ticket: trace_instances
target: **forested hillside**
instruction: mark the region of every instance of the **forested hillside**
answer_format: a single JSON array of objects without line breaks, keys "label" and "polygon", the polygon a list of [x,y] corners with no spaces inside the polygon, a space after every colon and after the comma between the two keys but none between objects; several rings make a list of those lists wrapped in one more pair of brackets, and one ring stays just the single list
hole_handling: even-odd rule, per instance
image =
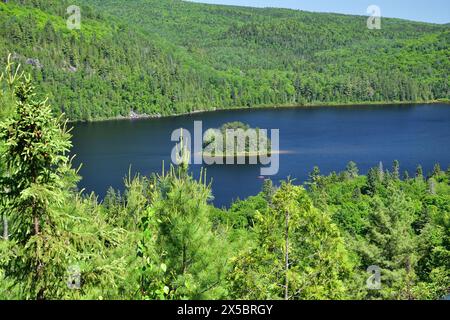
[{"label": "forested hillside", "polygon": [[129,115],[131,111],[139,114],[165,115],[220,108],[274,105],[333,104],[368,102],[427,101],[449,98],[448,73],[450,69],[450,26],[412,22],[395,19],[382,19],[382,30],[368,30],[366,26],[367,17],[312,13],[283,9],[261,9],[198,4],[175,0],[82,0],[82,19],[81,30],[66,29],[67,8],[73,2],[50,0],[16,1],[0,2],[0,53],[2,66],[8,53],[13,53],[14,60],[23,64],[32,74],[38,85],[48,92],[54,109],[65,112],[71,120],[87,120]]}]

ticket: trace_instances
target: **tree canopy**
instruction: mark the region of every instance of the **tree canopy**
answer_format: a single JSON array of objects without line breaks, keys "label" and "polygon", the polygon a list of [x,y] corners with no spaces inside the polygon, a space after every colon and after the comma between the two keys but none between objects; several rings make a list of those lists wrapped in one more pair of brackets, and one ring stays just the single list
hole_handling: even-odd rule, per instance
[{"label": "tree canopy", "polygon": [[55,112],[63,111],[70,120],[89,120],[140,115],[154,116],[186,113],[198,110],[212,110],[226,108],[294,105],[432,101],[449,98],[448,74],[449,66],[449,25],[439,25],[384,18],[381,30],[368,30],[366,26],[367,17],[314,13],[283,9],[262,9],[211,5],[169,0],[134,0],[125,2],[112,0],[81,0],[81,30],[69,30],[66,25],[68,15],[66,10],[72,3],[66,0],[14,1],[0,4],[0,52],[13,54],[14,61],[22,63],[35,81],[47,94]]}]

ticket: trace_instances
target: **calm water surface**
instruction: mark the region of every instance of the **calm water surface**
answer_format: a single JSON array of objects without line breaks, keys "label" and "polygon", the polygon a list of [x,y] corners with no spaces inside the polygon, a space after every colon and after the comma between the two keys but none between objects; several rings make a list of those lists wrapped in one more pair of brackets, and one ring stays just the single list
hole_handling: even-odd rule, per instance
[{"label": "calm water surface", "polygon": [[[327,174],[333,171],[343,171],[348,161],[355,161],[363,174],[371,167],[376,166],[381,160],[387,168],[396,159],[400,160],[402,172],[408,169],[412,174],[419,163],[427,173],[437,161],[445,169],[450,163],[450,105],[442,104],[427,105],[326,107],[241,110],[224,111],[158,119],[109,121],[93,123],[76,123],[73,134],[73,153],[77,155],[75,164],[83,163],[81,174],[83,178],[79,188],[84,188],[89,192],[94,191],[102,198],[109,186],[123,190],[123,180],[131,166],[133,173],[138,172],[148,175],[152,172],[161,172],[163,159],[168,164],[174,143],[170,138],[173,130],[183,127],[193,132],[194,121],[203,120],[203,129],[219,127],[225,122],[242,121],[254,127],[280,130],[280,149],[289,152],[280,155],[280,169],[278,175],[271,177],[275,182],[290,176],[297,178],[297,182],[303,182],[315,165],[319,166],[322,173]],[[260,176],[260,167],[249,165],[207,166],[208,177],[213,179],[213,190],[216,206],[227,206],[235,199],[257,194],[260,190],[263,182]],[[201,166],[195,165],[190,168],[197,176]]]}]

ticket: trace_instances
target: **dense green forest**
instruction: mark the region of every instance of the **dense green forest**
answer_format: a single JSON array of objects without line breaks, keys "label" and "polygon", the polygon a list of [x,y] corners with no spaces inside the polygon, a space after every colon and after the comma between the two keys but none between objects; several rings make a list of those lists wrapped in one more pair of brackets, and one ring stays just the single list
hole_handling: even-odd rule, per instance
[{"label": "dense green forest", "polygon": [[[244,158],[255,157],[259,155],[265,155],[270,156],[271,152],[271,142],[266,133],[261,132],[259,128],[252,128],[247,124],[238,121],[223,124],[220,128],[208,129],[205,133],[202,152],[204,156],[211,157],[223,157],[222,162],[227,157],[241,158],[241,162]],[[234,150],[227,153],[227,148]],[[231,132],[227,132],[227,130],[232,130]]]},{"label": "dense green forest", "polygon": [[[276,186],[268,179],[259,195],[233,203],[229,210],[211,206],[212,193],[208,177],[204,173],[198,181],[190,175],[186,163],[149,176],[126,177],[124,193],[111,189],[101,203],[94,194],[87,196],[77,191],[76,184],[80,178],[67,155],[71,147],[70,134],[66,120],[54,115],[42,89],[38,87],[10,61],[0,76],[0,102],[2,107],[0,117],[0,211],[2,218],[0,246],[0,299],[372,299],[439,299],[450,292],[450,168],[444,172],[438,164],[431,173],[424,173],[420,166],[415,173],[403,173],[397,160],[389,170],[384,170],[382,165],[372,169],[367,176],[361,176],[355,163],[350,162],[346,171],[323,176],[316,167],[305,184],[289,179]],[[381,273],[381,288],[367,287],[369,266],[377,266]]]},{"label": "dense green forest", "polygon": [[0,2],[0,65],[5,66],[7,53],[12,53],[14,61],[22,64],[39,87],[46,92],[55,112],[64,112],[70,120],[87,120],[129,116],[135,114],[154,116],[223,108],[318,104],[339,104],[381,102],[432,101],[440,99],[449,99],[450,41],[449,25],[439,25],[383,18],[381,30],[369,30],[366,26],[367,17],[313,13],[283,9],[261,9],[200,4],[174,0],[81,0],[81,30],[70,30],[66,27],[67,7],[74,3],[66,0],[11,0]]}]

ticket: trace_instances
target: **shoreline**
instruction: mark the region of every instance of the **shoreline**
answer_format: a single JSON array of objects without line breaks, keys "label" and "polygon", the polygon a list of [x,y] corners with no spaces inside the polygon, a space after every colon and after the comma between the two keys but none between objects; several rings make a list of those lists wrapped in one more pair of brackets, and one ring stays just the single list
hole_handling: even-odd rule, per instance
[{"label": "shoreline", "polygon": [[274,105],[263,105],[248,107],[230,107],[218,109],[216,108],[209,110],[198,110],[176,114],[168,115],[150,115],[144,114],[140,115],[132,112],[130,116],[120,116],[87,120],[69,120],[68,123],[91,123],[113,121],[133,121],[153,119],[157,119],[177,117],[193,115],[205,113],[236,110],[238,111],[243,110],[273,109],[304,108],[333,107],[371,106],[374,105],[388,106],[393,105],[405,105],[425,104],[429,105],[438,104],[450,104],[450,99],[437,99],[439,100],[415,101],[411,101],[367,102],[341,103],[312,103],[300,105],[296,104]]}]

